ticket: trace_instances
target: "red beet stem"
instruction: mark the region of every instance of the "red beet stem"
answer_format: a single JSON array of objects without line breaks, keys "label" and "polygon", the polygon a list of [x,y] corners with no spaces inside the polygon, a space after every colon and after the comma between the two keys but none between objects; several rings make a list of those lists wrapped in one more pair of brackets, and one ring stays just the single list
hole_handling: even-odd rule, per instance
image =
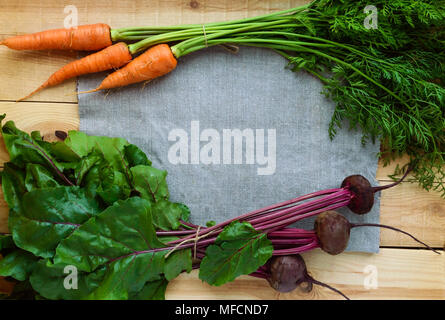
[{"label": "red beet stem", "polygon": [[312,242],[313,242],[313,238],[308,238],[294,239],[290,238],[284,239],[271,239],[268,237],[270,241],[271,241],[273,245],[285,245],[304,244],[308,244]]},{"label": "red beet stem", "polygon": [[193,234],[194,235],[196,234],[196,230],[172,230],[170,231],[157,231],[156,234],[158,236],[180,236]]},{"label": "red beet stem", "polygon": [[274,250],[273,253],[274,256],[287,255],[299,254],[305,252],[312,250],[319,247],[318,241],[315,240],[310,243],[306,245],[296,247],[292,248],[280,249]]},{"label": "red beet stem", "polygon": [[330,204],[330,202],[335,200],[340,197],[346,195],[350,196],[350,190],[344,190],[340,189],[340,191],[330,194],[321,198],[310,201],[291,207],[280,210],[272,214],[268,214],[248,221],[253,225],[259,225],[265,222],[271,221],[276,218],[285,216],[285,215],[296,212],[299,212],[300,209],[311,208],[317,209],[321,206],[325,206]]},{"label": "red beet stem", "polygon": [[309,230],[294,228],[287,228],[283,229],[268,233],[268,238],[270,239],[291,238],[295,239],[302,238],[312,238],[316,237],[315,231],[313,230]]},{"label": "red beet stem", "polygon": [[[319,191],[302,196],[283,202],[276,204],[244,214],[235,218],[225,221],[216,225],[212,227],[206,228],[201,229],[198,236],[200,236],[211,231],[221,229],[232,222],[237,220],[241,221],[245,221],[250,218],[257,216],[261,214],[264,214],[276,209],[291,205],[302,201],[328,194],[336,193],[340,191],[344,191],[344,188],[336,188],[334,189],[330,189]],[[167,244],[172,245],[182,242],[187,239],[190,239],[196,237],[196,233],[195,233],[177,240],[172,241]],[[320,201],[326,197],[321,197]],[[286,207],[285,211],[289,208]]]},{"label": "red beet stem", "polygon": [[290,209],[286,209],[282,211],[269,215],[259,218],[248,221],[256,228],[262,227],[281,221],[285,216],[289,218],[298,215],[305,214],[309,212],[323,208],[327,206],[339,202],[337,201],[349,200],[351,197],[351,193],[346,189],[336,193],[326,196],[322,198],[301,204]]},{"label": "red beet stem", "polygon": [[346,200],[340,201],[318,210],[308,212],[308,213],[291,217],[271,224],[255,228],[258,230],[266,230],[266,232],[270,232],[278,230],[284,227],[294,223],[305,218],[311,217],[321,213],[325,211],[334,210],[343,207],[348,204],[350,200],[348,199]]}]

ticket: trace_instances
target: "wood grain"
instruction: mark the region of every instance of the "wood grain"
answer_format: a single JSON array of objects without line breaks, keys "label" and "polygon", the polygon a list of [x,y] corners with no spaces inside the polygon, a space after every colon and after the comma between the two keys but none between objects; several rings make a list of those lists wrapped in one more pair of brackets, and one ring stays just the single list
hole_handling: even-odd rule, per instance
[{"label": "wood grain", "polygon": [[[414,235],[431,246],[441,248],[445,248],[445,201],[438,192],[424,190],[413,183],[403,183],[393,188],[382,191],[381,204],[381,223],[402,229]],[[418,247],[419,245],[415,241],[403,234],[386,229],[381,229],[381,246],[402,246],[407,247],[411,246]]]},{"label": "wood grain", "polygon": [[[0,73],[2,76],[0,82],[0,94],[1,100],[7,100],[14,101],[25,96],[34,90],[49,78],[51,74],[65,64],[76,58],[77,54],[73,52],[49,51],[43,52],[21,51],[14,51],[0,46]],[[76,79],[68,80],[65,85],[59,86],[51,87],[36,94],[29,99],[29,101],[46,101],[69,102],[77,102],[77,95],[75,94],[76,86]]]},{"label": "wood grain", "polygon": [[[303,254],[308,270],[315,279],[329,284],[340,290],[353,300],[362,299],[445,299],[445,256],[423,250],[384,249],[378,254],[352,253],[344,253],[333,257],[318,250]],[[317,286],[308,294],[295,290],[289,293],[279,293],[272,289],[265,280],[247,276],[243,276],[232,282],[219,287],[212,287],[198,279],[198,272],[194,271],[189,274],[182,274],[167,286],[166,299],[214,299],[246,299],[250,300],[263,299],[344,299],[327,289]],[[369,281],[371,274],[377,277],[377,288],[372,288],[373,282]]]},{"label": "wood grain", "polygon": [[[390,159],[386,162],[379,158],[379,164],[378,169],[376,175],[377,179],[380,180],[393,181],[389,176],[394,174],[395,171],[398,165],[399,168],[404,168],[409,162],[409,156],[405,154],[400,157],[394,159]],[[407,176],[406,180],[415,181],[413,174],[409,173]],[[437,175],[434,181],[438,182],[441,180]],[[400,174],[395,176],[400,178],[404,174]]]},{"label": "wood grain", "polygon": [[143,0],[136,1],[130,0],[72,0],[68,2],[49,0],[23,0],[19,3],[6,0],[0,0],[0,29],[2,34],[9,35],[25,33],[30,33],[47,29],[63,27],[64,20],[67,15],[64,11],[65,6],[72,5],[76,7],[78,12],[78,24],[84,24],[101,22],[109,24],[113,28],[150,25],[164,25],[211,22],[237,19],[286,9],[309,3],[309,0],[247,0],[243,1],[235,0]]}]

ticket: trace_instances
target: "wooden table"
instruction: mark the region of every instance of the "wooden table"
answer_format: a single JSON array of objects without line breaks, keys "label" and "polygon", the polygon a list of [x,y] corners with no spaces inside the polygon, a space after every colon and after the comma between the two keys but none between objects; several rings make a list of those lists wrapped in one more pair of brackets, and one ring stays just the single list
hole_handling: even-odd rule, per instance
[{"label": "wooden table", "polygon": [[[0,39],[13,35],[63,27],[65,5],[69,3],[77,8],[79,24],[103,22],[115,27],[146,25],[163,25],[189,23],[202,23],[247,17],[296,6],[308,1],[250,0],[172,0],[166,1],[98,0],[73,0],[66,2],[51,0],[34,1],[30,0],[19,1],[0,0]],[[318,250],[304,254],[309,269],[314,277],[338,288],[353,299],[445,299],[445,255],[438,255],[426,250],[418,249],[418,245],[405,235],[382,229],[380,244],[381,250],[380,254],[349,253],[330,256]],[[7,119],[14,120],[18,127],[27,131],[40,130],[46,138],[51,138],[55,130],[65,130],[78,129],[79,121],[76,91],[76,81],[72,80],[56,87],[45,90],[25,102],[15,103],[15,100],[27,94],[44,82],[51,73],[76,57],[76,52],[19,52],[0,47],[0,113],[7,113]],[[414,183],[405,183],[383,192],[381,202],[381,223],[403,228],[434,247],[443,248],[445,241],[445,200],[437,193],[424,191]],[[211,287],[198,279],[196,272],[180,276],[169,284],[166,295],[168,299],[337,299],[341,297],[317,286],[309,295],[296,291],[286,294],[277,293],[263,280],[244,276],[231,283],[218,287]],[[376,178],[383,184],[389,183],[388,174],[392,173],[396,162],[385,168],[380,163]],[[8,208],[2,199],[0,203],[0,232],[6,232]],[[1,139],[0,152],[0,162],[8,161],[8,156]],[[378,283],[368,281],[376,277]],[[400,159],[399,164],[407,160]]]}]

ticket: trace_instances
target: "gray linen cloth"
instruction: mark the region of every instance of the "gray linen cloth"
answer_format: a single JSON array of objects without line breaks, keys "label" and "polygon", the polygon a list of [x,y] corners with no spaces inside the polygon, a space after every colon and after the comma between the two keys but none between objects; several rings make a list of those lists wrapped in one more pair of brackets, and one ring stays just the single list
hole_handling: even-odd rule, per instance
[{"label": "gray linen cloth", "polygon": [[[335,105],[321,94],[322,86],[319,80],[305,73],[295,73],[285,69],[287,63],[284,58],[269,50],[243,47],[238,54],[232,54],[219,47],[214,47],[180,58],[177,68],[169,74],[144,85],[138,84],[111,91],[79,95],[80,129],[88,134],[124,137],[144,150],[152,160],[154,166],[168,171],[168,183],[172,201],[184,202],[191,210],[191,221],[200,225],[210,220],[219,222],[262,207],[322,189],[339,187],[345,176],[360,173],[376,185],[377,155],[380,145],[369,143],[362,147],[360,131],[349,130],[346,124],[331,142],[328,135],[328,127]],[[364,227],[352,230],[348,251],[379,252],[379,232],[377,228]],[[345,208],[340,210],[351,222],[379,223],[379,200],[377,195],[373,211],[358,217]],[[96,87],[107,74],[80,77],[78,84],[78,91],[89,90]],[[313,218],[298,222],[297,227],[313,228]]]}]

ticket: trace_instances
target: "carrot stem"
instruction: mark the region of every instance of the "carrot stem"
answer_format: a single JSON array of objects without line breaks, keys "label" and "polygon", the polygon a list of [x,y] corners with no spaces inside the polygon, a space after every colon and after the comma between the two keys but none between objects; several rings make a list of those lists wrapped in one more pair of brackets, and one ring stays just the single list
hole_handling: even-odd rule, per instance
[{"label": "carrot stem", "polygon": [[168,32],[202,28],[203,24],[207,30],[207,28],[218,27],[222,27],[229,28],[234,25],[239,25],[254,22],[263,22],[272,20],[276,20],[281,17],[284,18],[297,14],[310,8],[312,4],[311,3],[297,7],[283,10],[263,15],[235,20],[201,24],[189,24],[170,26],[151,26],[135,27],[112,29],[110,33],[113,41],[126,40],[125,35],[126,33],[137,32],[146,32],[150,33],[157,32]]}]

